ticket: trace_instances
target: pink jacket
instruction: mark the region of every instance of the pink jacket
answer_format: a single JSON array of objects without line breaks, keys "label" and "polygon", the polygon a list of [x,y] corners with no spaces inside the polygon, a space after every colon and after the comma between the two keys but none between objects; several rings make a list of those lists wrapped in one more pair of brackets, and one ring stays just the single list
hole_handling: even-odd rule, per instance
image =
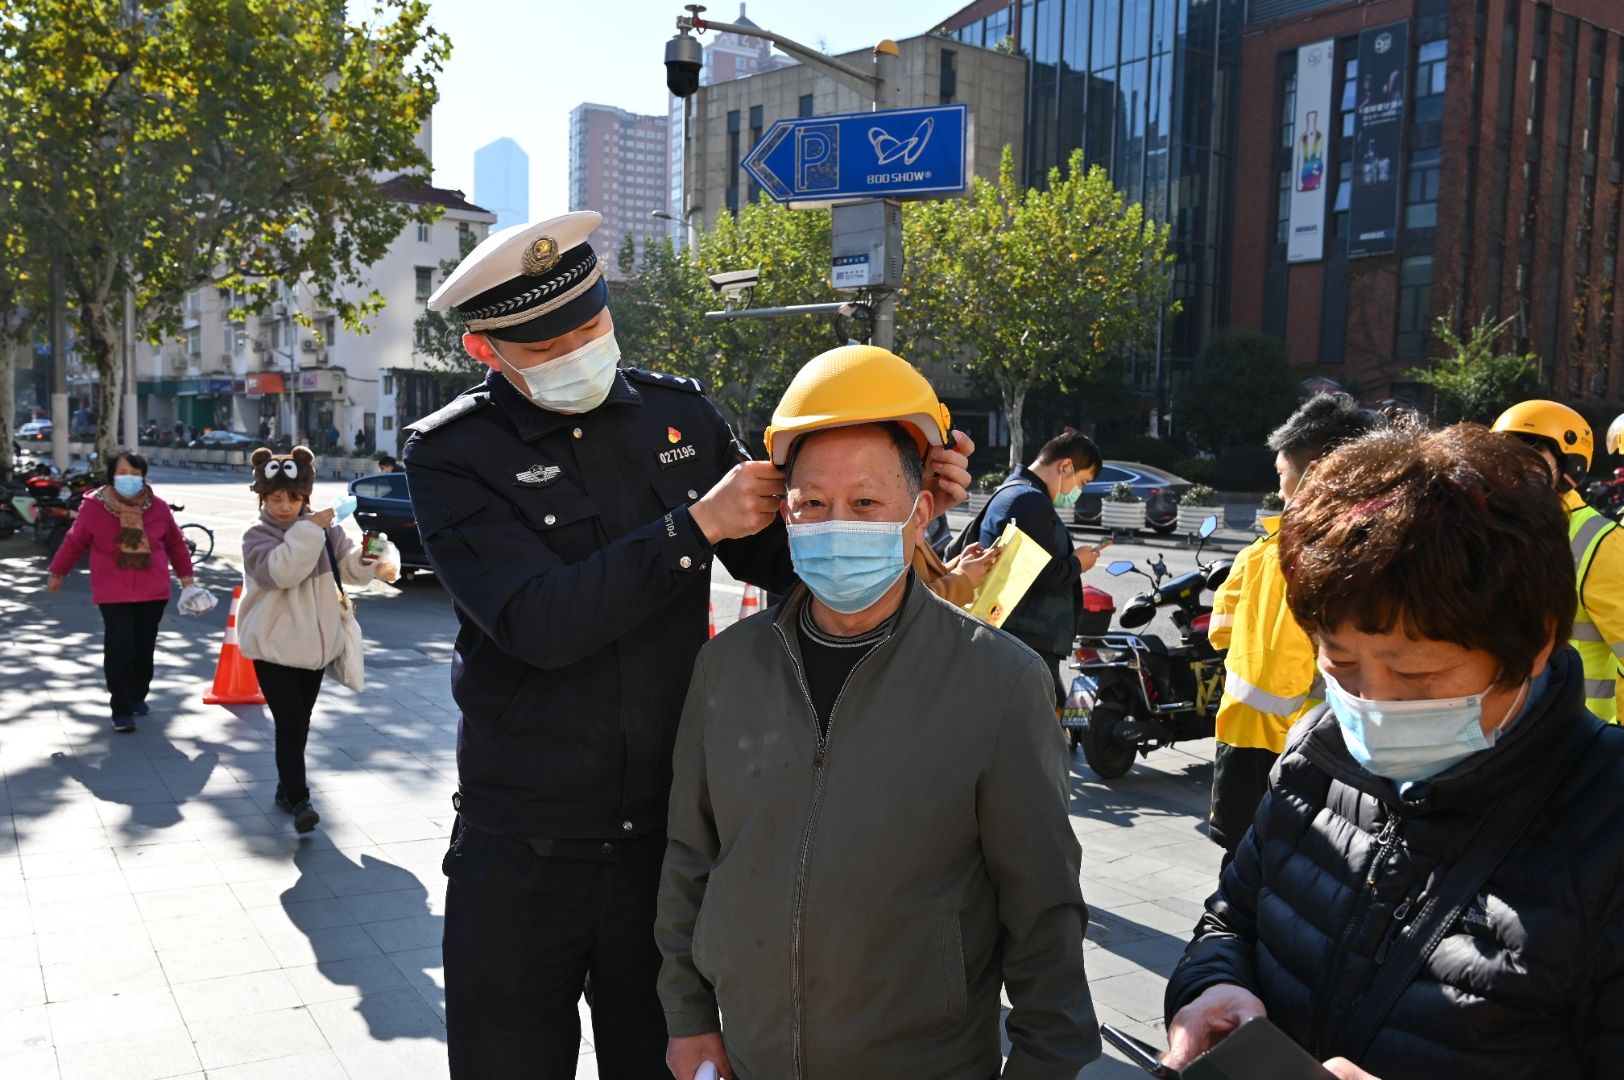
[{"label": "pink jacket", "polygon": [[192,575],[191,556],[167,503],[154,495],[143,516],[151,553],[150,566],[145,570],[121,569],[116,565],[119,519],[104,506],[96,492],[87,493],[74,522],[50,564],[49,573],[66,577],[89,549],[92,598],[97,605],[169,599],[171,592],[169,578],[171,562],[178,578]]}]

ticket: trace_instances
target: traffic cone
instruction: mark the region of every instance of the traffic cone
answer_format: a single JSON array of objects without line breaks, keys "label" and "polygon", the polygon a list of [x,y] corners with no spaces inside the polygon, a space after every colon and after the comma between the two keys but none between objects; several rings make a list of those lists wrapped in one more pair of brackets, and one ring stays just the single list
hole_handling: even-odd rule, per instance
[{"label": "traffic cone", "polygon": [[238,705],[265,704],[265,699],[260,689],[252,662],[240,653],[236,624],[242,591],[239,584],[234,591],[221,653],[217,665],[212,688],[203,698],[205,704]]},{"label": "traffic cone", "polygon": [[714,602],[708,603],[709,626],[709,638],[713,639],[716,635],[714,608]]},{"label": "traffic cone", "polygon": [[737,620],[741,621],[760,610],[760,601],[756,587],[749,585],[745,585],[743,593]]}]

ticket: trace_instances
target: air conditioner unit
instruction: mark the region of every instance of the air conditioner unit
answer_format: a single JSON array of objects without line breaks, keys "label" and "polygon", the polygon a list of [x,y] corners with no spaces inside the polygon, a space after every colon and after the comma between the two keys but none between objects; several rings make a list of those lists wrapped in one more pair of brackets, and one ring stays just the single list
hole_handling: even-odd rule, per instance
[{"label": "air conditioner unit", "polygon": [[174,356],[170,358],[170,364],[171,370],[178,372],[184,372],[188,365],[188,358],[181,356]]},{"label": "air conditioner unit", "polygon": [[256,353],[264,353],[267,349],[267,343],[262,339],[256,338],[252,340],[252,351]]},{"label": "air conditioner unit", "polygon": [[314,340],[310,339],[305,339],[301,345],[302,351],[309,353],[313,353],[317,351],[319,347],[318,343]]},{"label": "air conditioner unit", "polygon": [[328,363],[328,353],[324,350],[317,353],[314,357],[314,362],[316,366],[325,367]]},{"label": "air conditioner unit", "polygon": [[288,306],[286,303],[278,302],[272,305],[272,312],[275,317],[280,318],[285,318],[288,314]]}]

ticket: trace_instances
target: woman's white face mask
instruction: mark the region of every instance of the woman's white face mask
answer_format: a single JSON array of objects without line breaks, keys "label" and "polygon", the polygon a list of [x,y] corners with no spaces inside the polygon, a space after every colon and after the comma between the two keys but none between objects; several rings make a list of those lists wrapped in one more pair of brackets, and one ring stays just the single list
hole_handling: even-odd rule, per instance
[{"label": "woman's white face mask", "polygon": [[495,340],[487,337],[487,342],[505,366],[521,379],[532,402],[542,408],[565,414],[588,413],[603,403],[612,387],[621,354],[613,330],[567,353],[528,368],[518,367],[502,354]]}]

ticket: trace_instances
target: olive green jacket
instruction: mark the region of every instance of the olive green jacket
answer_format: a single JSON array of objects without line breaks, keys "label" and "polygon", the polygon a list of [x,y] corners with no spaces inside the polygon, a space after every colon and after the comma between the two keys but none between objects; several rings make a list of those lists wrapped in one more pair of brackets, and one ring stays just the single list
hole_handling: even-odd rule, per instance
[{"label": "olive green jacket", "polygon": [[1053,705],[1052,681],[1040,659],[1020,644],[911,582],[896,628],[854,670],[822,738],[805,688],[795,627],[806,592],[724,631],[700,653],[677,737],[669,830],[655,935],[664,957],[659,989],[672,1037],[721,1030],[739,1080],[841,1080],[861,1076],[925,1080],[986,1080],[1000,1071],[1000,985],[1014,1005],[1006,1026],[1013,1049],[1004,1077],[1070,1079],[1101,1050],[1084,968],[1083,939],[1088,914],[1079,888],[1079,847],[1069,821],[1066,756]]}]

